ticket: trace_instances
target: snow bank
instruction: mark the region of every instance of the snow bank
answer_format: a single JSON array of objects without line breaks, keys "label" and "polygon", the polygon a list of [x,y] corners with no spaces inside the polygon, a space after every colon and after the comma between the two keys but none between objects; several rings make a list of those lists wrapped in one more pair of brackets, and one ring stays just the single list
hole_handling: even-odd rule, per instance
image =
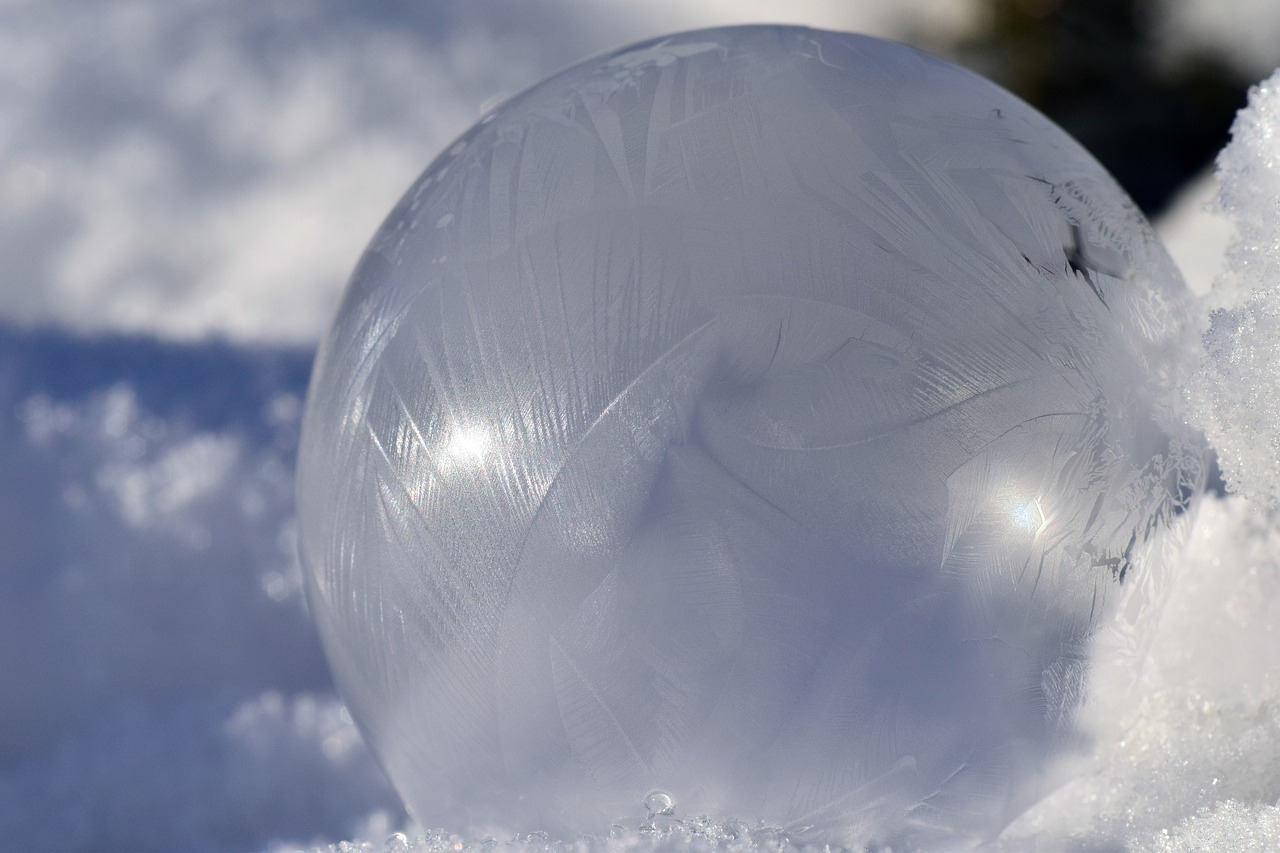
[{"label": "snow bank", "polygon": [[1274,379],[1280,372],[1280,142],[1280,79],[1280,72],[1250,91],[1248,107],[1240,113],[1232,129],[1232,143],[1219,155],[1220,209],[1235,223],[1236,235],[1227,252],[1226,267],[1211,293],[1211,321],[1204,339],[1206,357],[1202,373],[1190,391],[1191,412],[1217,450],[1228,487],[1261,503],[1276,504],[1280,499],[1280,385]]},{"label": "snow bank", "polygon": [[309,351],[235,349],[219,345],[184,347],[128,338],[85,341],[54,333],[28,333],[0,326],[0,673],[7,688],[0,692],[0,848],[28,850],[255,850],[276,837],[303,843],[395,829],[404,815],[332,689],[301,596],[294,542],[292,467]]}]

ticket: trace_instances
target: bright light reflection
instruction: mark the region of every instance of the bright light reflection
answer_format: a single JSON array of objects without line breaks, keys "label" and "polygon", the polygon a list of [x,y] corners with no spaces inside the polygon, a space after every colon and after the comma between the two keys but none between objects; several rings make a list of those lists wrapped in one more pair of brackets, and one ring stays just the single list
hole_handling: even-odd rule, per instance
[{"label": "bright light reflection", "polygon": [[482,428],[467,428],[457,427],[452,431],[445,448],[446,455],[453,463],[473,467],[481,465],[484,461],[490,446],[490,438],[486,430]]},{"label": "bright light reflection", "polygon": [[1040,498],[1036,497],[1029,500],[1015,498],[1010,500],[1009,509],[1010,518],[1014,525],[1033,534],[1039,534],[1047,524],[1047,518],[1042,508]]}]

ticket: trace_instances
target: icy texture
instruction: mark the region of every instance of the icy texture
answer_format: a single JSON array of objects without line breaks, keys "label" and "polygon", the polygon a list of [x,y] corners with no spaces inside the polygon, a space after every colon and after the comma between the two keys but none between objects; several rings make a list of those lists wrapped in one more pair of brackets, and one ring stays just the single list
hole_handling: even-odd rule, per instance
[{"label": "icy texture", "polygon": [[1274,139],[1280,131],[1280,77],[1279,73],[1250,90],[1248,107],[1240,112],[1232,128],[1232,141],[1218,157],[1219,206],[1236,226],[1236,238],[1227,251],[1227,268],[1215,285],[1214,301],[1218,306],[1204,340],[1206,353],[1204,368],[1191,388],[1192,409],[1218,453],[1228,487],[1263,504],[1280,504],[1280,387],[1274,378],[1280,374],[1280,216],[1276,215],[1280,193],[1280,164]]},{"label": "icy texture", "polygon": [[1134,647],[1123,626],[1159,598],[1131,561],[1159,523],[1182,508],[1200,478],[1200,448],[1164,407],[1187,318],[1185,289],[1149,227],[1097,163],[1041,115],[981,78],[897,44],[801,29],[757,27],[694,32],[579,64],[499,107],[430,167],[392,214],[361,261],[314,372],[299,463],[299,513],[311,604],[337,680],[354,716],[419,822],[455,829],[606,833],[614,820],[634,827],[664,794],[672,818],[759,819],[801,840],[953,846],[988,838],[1039,794],[1037,774],[1048,755],[1072,744],[1090,640],[1103,624]]},{"label": "icy texture", "polygon": [[1135,853],[1209,853],[1213,851],[1230,850],[1239,853],[1266,853],[1280,849],[1280,806],[1257,806],[1251,808],[1227,799],[1211,810],[1206,810],[1182,823],[1173,831],[1163,831],[1146,843],[1132,848]]}]

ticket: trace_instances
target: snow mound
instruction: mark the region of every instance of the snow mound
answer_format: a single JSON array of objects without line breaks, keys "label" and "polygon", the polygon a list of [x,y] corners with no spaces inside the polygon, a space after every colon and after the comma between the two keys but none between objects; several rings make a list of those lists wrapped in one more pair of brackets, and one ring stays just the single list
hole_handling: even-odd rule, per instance
[{"label": "snow mound", "polygon": [[1226,267],[1209,298],[1212,311],[1209,328],[1204,337],[1205,357],[1202,371],[1189,392],[1192,413],[1219,454],[1220,463],[1229,489],[1273,506],[1280,500],[1280,387],[1273,378],[1280,373],[1280,158],[1275,139],[1280,130],[1280,76],[1279,72],[1250,91],[1248,107],[1239,114],[1232,128],[1232,141],[1219,156],[1219,207],[1236,225],[1236,238],[1227,251]]}]

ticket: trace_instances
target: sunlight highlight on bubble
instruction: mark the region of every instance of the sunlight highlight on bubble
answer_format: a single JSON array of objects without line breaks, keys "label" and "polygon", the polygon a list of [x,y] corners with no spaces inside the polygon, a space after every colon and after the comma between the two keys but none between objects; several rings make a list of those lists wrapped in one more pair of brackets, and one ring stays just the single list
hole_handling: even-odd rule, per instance
[{"label": "sunlight highlight on bubble", "polygon": [[1014,526],[1033,535],[1037,535],[1044,530],[1048,522],[1038,497],[1029,499],[1018,497],[1009,499],[1008,508],[1009,516]]},{"label": "sunlight highlight on bubble", "polygon": [[485,462],[491,447],[491,441],[488,433],[483,427],[455,427],[449,437],[444,451],[451,462],[461,467],[478,467]]}]

